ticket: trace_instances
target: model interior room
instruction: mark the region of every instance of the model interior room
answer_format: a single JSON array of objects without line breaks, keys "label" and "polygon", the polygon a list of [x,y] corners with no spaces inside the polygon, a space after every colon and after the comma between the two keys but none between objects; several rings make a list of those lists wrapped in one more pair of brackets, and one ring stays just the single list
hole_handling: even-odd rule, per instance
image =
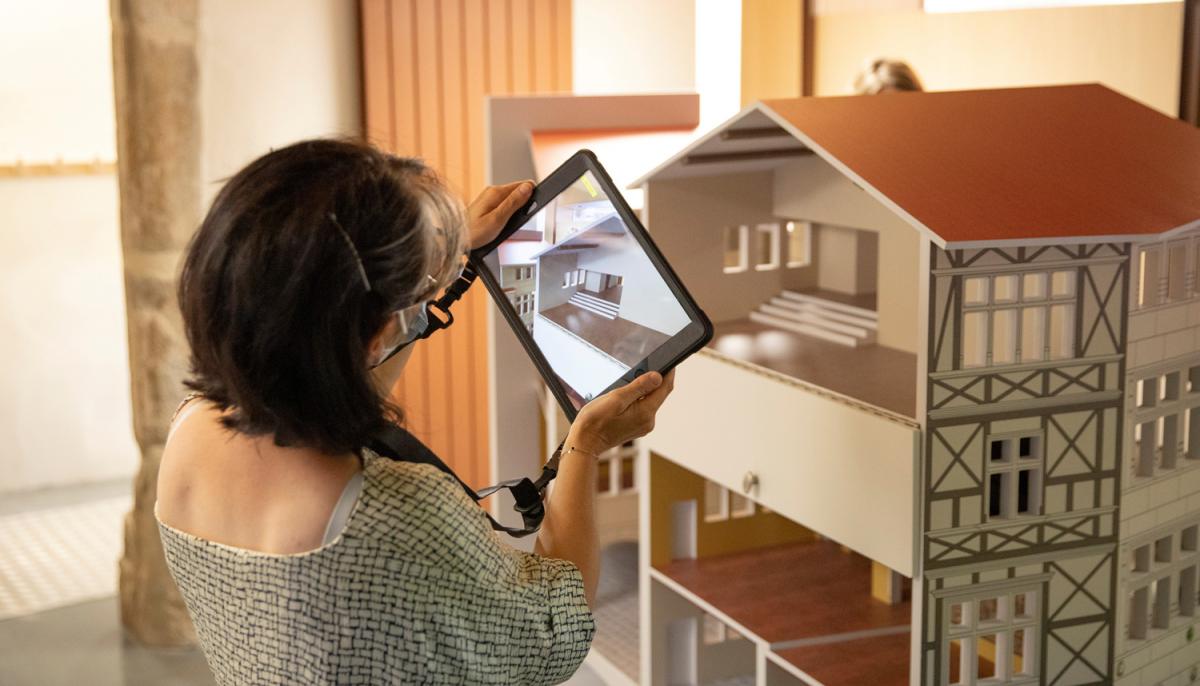
[{"label": "model interior room", "polygon": [[[1183,686],[1200,678],[1200,0],[196,0],[51,0],[0,7],[0,95],[9,125],[0,128],[0,258],[6,453],[0,460],[0,684],[556,683],[583,686]],[[190,286],[209,258],[242,243],[275,251],[256,268],[248,251],[211,270],[256,303],[256,326],[310,337],[279,348],[262,388],[290,394],[250,423],[251,381],[206,387],[201,371],[223,354],[230,370],[268,349],[230,304],[198,317],[197,303],[224,290]],[[377,440],[309,441],[282,419],[307,397],[331,417],[345,404],[326,367],[365,358],[377,413],[412,441],[392,455]],[[192,400],[211,405],[214,434],[255,442],[259,470],[280,450],[289,471],[176,478]],[[285,202],[236,201],[238,187],[277,156],[311,154],[325,145],[363,146],[322,184]],[[366,352],[331,356],[310,375],[289,355],[314,355],[335,322],[379,309],[382,330],[355,323]],[[711,324],[711,337],[682,354],[660,386],[627,386],[698,322],[680,287]],[[391,184],[410,184],[420,210],[364,222]],[[175,525],[178,494],[218,494],[206,525]],[[584,150],[597,162],[545,200],[535,187]],[[362,522],[391,511],[380,549],[358,547],[331,572],[321,562],[374,538]],[[314,161],[268,192],[293,193],[325,171]],[[287,537],[239,539],[258,520],[290,522]],[[450,252],[458,222],[465,253],[514,228],[473,264]],[[219,466],[234,438],[191,453]],[[430,238],[371,240],[401,224]],[[288,239],[250,239],[273,216]],[[297,543],[307,521],[321,523],[311,546]],[[328,193],[333,205],[297,221]]]}]

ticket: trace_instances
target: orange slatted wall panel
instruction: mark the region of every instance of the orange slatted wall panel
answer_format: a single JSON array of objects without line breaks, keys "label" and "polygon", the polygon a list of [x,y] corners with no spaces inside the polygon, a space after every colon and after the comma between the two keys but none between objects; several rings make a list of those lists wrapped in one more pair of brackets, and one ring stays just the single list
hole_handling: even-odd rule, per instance
[{"label": "orange slatted wall panel", "polygon": [[[484,97],[492,95],[570,92],[571,86],[571,0],[361,0],[366,133],[375,143],[398,154],[421,157],[438,170],[465,199],[473,198],[485,185]],[[393,395],[407,411],[409,428],[450,464],[464,480],[478,488],[488,482],[488,427],[486,310],[490,305],[483,286],[475,286],[455,308],[456,325],[419,344]]]}]

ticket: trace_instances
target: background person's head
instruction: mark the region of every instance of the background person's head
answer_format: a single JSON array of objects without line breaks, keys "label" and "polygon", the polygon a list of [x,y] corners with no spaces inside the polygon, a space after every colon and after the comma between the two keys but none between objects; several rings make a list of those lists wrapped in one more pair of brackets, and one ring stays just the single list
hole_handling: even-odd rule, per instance
[{"label": "background person's head", "polygon": [[226,426],[249,435],[273,434],[278,444],[311,447],[331,454],[352,450],[387,420],[399,421],[399,409],[389,404],[370,372],[397,327],[395,311],[432,298],[455,277],[465,248],[463,205],[421,161],[391,156],[363,143],[315,139],[275,150],[242,169],[221,189],[189,248],[180,282],[179,299],[191,355],[189,385],[226,411]]},{"label": "background person's head", "polygon": [[891,92],[916,91],[922,91],[923,87],[914,70],[905,61],[881,58],[877,58],[868,62],[855,78],[854,89],[856,94],[869,95]]}]

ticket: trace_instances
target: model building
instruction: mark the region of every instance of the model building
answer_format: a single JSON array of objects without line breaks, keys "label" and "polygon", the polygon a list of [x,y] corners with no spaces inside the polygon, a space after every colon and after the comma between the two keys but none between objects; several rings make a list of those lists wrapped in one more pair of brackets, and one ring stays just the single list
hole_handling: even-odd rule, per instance
[{"label": "model building", "polygon": [[[642,177],[650,233],[717,327],[712,347],[682,365],[674,395],[645,444],[649,480],[641,487],[650,540],[644,542],[643,683],[666,684],[757,678],[771,684],[1147,684],[1195,682],[1200,650],[1193,637],[1200,555],[1200,438],[1188,432],[1200,409],[1200,132],[1099,85],[770,101],[755,104]],[[749,640],[715,641],[714,620]]]}]

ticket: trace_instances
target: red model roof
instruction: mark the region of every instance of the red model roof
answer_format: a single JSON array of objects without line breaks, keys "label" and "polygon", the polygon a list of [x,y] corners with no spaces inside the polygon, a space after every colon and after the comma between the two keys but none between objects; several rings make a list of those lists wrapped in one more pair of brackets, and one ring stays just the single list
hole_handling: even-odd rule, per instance
[{"label": "red model roof", "polygon": [[803,140],[949,243],[1155,234],[1200,221],[1200,130],[1168,117],[1100,85],[1083,85],[930,93],[892,93],[874,96],[806,98],[764,101],[765,110],[795,130]]}]

